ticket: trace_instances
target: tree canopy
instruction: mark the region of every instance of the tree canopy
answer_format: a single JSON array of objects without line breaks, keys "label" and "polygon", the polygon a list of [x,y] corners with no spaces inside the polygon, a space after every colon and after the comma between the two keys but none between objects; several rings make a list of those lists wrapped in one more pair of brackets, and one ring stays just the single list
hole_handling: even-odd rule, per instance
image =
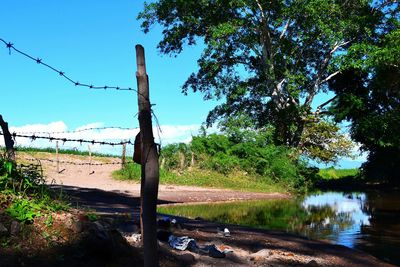
[{"label": "tree canopy", "polygon": [[320,111],[332,101],[328,101],[319,107],[312,106],[316,95],[332,90],[329,81],[341,74],[347,61],[343,59],[348,53],[350,48],[360,44],[370,45],[370,40],[379,38],[380,32],[386,32],[386,27],[390,27],[390,22],[387,16],[393,16],[391,8],[395,1],[343,0],[287,0],[283,1],[255,0],[206,0],[196,1],[174,0],[161,0],[146,4],[144,10],[137,17],[142,20],[142,28],[147,33],[154,24],[161,25],[163,37],[158,46],[160,53],[177,56],[186,46],[204,44],[204,49],[198,61],[199,70],[190,75],[182,87],[184,93],[201,91],[206,99],[216,98],[224,101],[210,112],[207,120],[209,124],[245,114],[256,129],[272,125],[275,144],[296,147],[315,144],[318,140],[326,142],[317,144],[307,151],[316,151],[315,148],[330,144],[334,137],[326,139],[317,139],[312,142],[304,142],[304,134],[307,129],[321,130],[328,129],[324,124],[329,123],[332,129],[336,125],[328,120],[320,121],[321,115],[326,114]]},{"label": "tree canopy", "polygon": [[368,161],[363,166],[366,175],[375,179],[383,178],[391,181],[398,180],[398,172],[400,164],[400,140],[398,135],[400,131],[400,32],[398,20],[393,20],[393,26],[387,28],[386,32],[382,31],[382,38],[373,40],[368,43],[362,43],[351,48],[342,73],[331,81],[331,87],[335,90],[337,97],[334,101],[330,111],[338,121],[347,120],[351,122],[350,132],[353,139],[361,143],[363,149],[369,151]]}]

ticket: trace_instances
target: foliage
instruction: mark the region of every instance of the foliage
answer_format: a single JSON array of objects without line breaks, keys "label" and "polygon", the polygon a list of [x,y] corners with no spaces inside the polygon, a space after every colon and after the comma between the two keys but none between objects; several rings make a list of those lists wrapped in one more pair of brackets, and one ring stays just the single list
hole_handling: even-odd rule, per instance
[{"label": "foliage", "polygon": [[189,148],[186,144],[182,143],[178,143],[180,144],[172,144],[163,148],[162,152],[163,154],[163,159],[161,163],[161,167],[165,166],[169,169],[183,169],[189,166],[190,165],[191,153]]},{"label": "foliage", "polygon": [[[217,134],[213,133],[208,135],[204,132],[198,136],[194,136],[190,144],[173,144],[165,146],[161,151],[160,159],[161,163],[161,182],[171,181],[179,184],[192,183],[196,185],[231,187],[240,188],[225,178],[228,177],[238,182],[236,178],[239,177],[252,185],[244,188],[255,188],[257,183],[264,186],[275,184],[285,187],[289,190],[305,190],[313,185],[317,170],[307,168],[306,163],[300,160],[297,151],[283,146],[276,146],[267,142],[271,137],[271,132],[267,130],[257,130],[232,128],[226,128],[226,134]],[[134,175],[138,180],[140,176],[140,168],[135,165],[131,165],[116,173],[116,177],[133,178]],[[219,173],[218,180],[222,179],[223,183],[212,178],[207,172]],[[199,175],[197,182],[193,181],[192,173]],[[173,173],[177,173],[181,177],[174,177]]]},{"label": "foliage", "polygon": [[341,133],[340,127],[336,123],[332,123],[327,121],[312,118],[305,128],[300,143],[301,153],[311,159],[325,163],[335,163],[342,157],[352,157],[354,144],[349,137]]},{"label": "foliage", "polygon": [[44,182],[41,166],[35,165],[22,166],[6,160],[0,157],[0,194],[8,196],[4,200],[6,208],[6,212],[12,217],[21,222],[28,223],[33,222],[34,218],[42,215],[50,211],[64,210],[68,208],[68,205],[55,197],[53,192],[48,189]]},{"label": "foliage", "polygon": [[400,23],[398,18],[399,6],[393,9],[387,8],[392,13],[386,17],[387,23],[383,27],[376,30],[376,37],[357,45],[352,46],[348,55],[343,56],[343,72],[331,81],[331,86],[336,91],[337,97],[330,110],[337,121],[346,120],[351,122],[350,134],[353,139],[361,144],[363,149],[369,151],[369,156],[367,161],[362,167],[365,175],[370,179],[378,179],[395,183],[399,183],[398,172],[400,149],[400,142],[398,136],[400,128]]},{"label": "foliage", "polygon": [[41,215],[41,211],[44,207],[36,203],[25,198],[21,199],[17,199],[7,208],[6,212],[12,217],[16,219],[21,222],[28,223],[33,222],[34,218],[39,216]]},{"label": "foliage", "polygon": [[135,180],[140,181],[141,173],[141,166],[138,164],[131,163],[126,165],[125,166],[125,167],[113,173],[116,178],[130,180]]},{"label": "foliage", "polygon": [[[155,25],[161,25],[163,37],[157,46],[162,54],[176,55],[181,53],[186,45],[204,44],[204,50],[198,61],[199,68],[196,73],[192,73],[183,86],[184,94],[190,90],[203,92],[205,99],[225,99],[225,101],[210,112],[207,121],[209,125],[219,120],[224,121],[247,114],[252,128],[266,128],[272,126],[274,144],[292,147],[299,147],[303,133],[307,127],[307,118],[314,113],[311,107],[316,94],[330,90],[327,82],[339,72],[340,65],[336,59],[347,52],[350,45],[359,43],[373,35],[375,25],[381,25],[383,11],[388,6],[381,4],[385,1],[374,1],[376,6],[372,6],[371,1],[364,0],[344,1],[346,0],[278,1],[254,0],[250,1],[236,0],[212,0],[196,1],[174,0],[159,0],[145,5],[138,17],[142,22],[142,28],[146,33]],[[310,151],[319,155],[321,151]],[[309,134],[308,138],[315,136]]]}]

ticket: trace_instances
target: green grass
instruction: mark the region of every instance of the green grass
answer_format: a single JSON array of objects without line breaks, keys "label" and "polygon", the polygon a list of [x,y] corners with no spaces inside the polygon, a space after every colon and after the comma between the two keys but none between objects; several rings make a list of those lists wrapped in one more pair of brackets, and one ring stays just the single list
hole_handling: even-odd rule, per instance
[{"label": "green grass", "polygon": [[[39,152],[56,153],[56,149],[48,147],[49,148],[41,148],[25,147],[21,147],[19,146],[14,149],[18,152],[32,152],[34,153]],[[89,152],[88,151],[84,151],[69,149],[59,149],[59,153],[62,154],[78,155],[85,156],[89,156]],[[117,156],[109,154],[104,154],[100,153],[92,152],[92,156],[103,157],[114,157],[118,158],[120,156]]]},{"label": "green grass", "polygon": [[20,222],[29,223],[33,222],[34,218],[48,214],[55,211],[63,210],[67,210],[70,206],[64,201],[62,192],[58,193],[49,189],[45,182],[41,167],[37,165],[31,165],[22,167],[12,162],[6,160],[0,157],[0,207],[4,209],[7,214]]},{"label": "green grass", "polygon": [[[267,180],[264,178],[252,177],[241,173],[224,175],[215,171],[203,170],[194,168],[192,169],[183,171],[178,173],[176,172],[171,172],[161,169],[160,172],[160,183],[163,184],[178,185],[195,186],[215,188],[233,189],[242,191],[265,192],[287,192],[288,190],[282,185],[277,184]],[[140,182],[140,165],[136,164],[128,164],[125,169],[115,171],[112,176],[116,179],[136,181],[134,182]]]},{"label": "green grass", "polygon": [[357,169],[341,169],[327,168],[325,169],[320,169],[319,173],[318,174],[322,179],[326,180],[339,179],[343,178],[354,177],[359,174],[359,170]]}]

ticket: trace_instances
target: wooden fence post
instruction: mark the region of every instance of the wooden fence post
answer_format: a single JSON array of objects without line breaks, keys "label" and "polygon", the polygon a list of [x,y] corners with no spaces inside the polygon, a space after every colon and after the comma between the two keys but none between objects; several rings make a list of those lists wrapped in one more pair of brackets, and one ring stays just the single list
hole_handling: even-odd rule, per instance
[{"label": "wooden fence post", "polygon": [[137,70],[136,74],[138,90],[139,121],[141,136],[141,218],[142,236],[144,252],[144,267],[154,267],[158,266],[158,253],[157,230],[157,212],[156,214],[157,205],[159,178],[159,168],[158,155],[152,129],[151,107],[149,97],[149,85],[145,62],[144,48],[140,45],[136,45],[136,50]]},{"label": "wooden fence post", "polygon": [[89,159],[89,175],[94,174],[94,171],[92,171],[92,165],[91,167],[92,163],[92,154],[90,145],[88,145]]},{"label": "wooden fence post", "polygon": [[126,143],[124,143],[122,149],[121,165],[122,170],[125,166],[126,162]]},{"label": "wooden fence post", "polygon": [[59,143],[60,142],[56,141],[56,159],[57,163],[56,161],[57,174],[61,173],[60,172],[59,167]]},{"label": "wooden fence post", "polygon": [[14,141],[13,141],[10,133],[8,127],[8,123],[4,121],[2,115],[0,115],[0,126],[2,130],[4,137],[5,144],[6,150],[6,156],[8,160],[15,162],[15,156],[14,145]]}]

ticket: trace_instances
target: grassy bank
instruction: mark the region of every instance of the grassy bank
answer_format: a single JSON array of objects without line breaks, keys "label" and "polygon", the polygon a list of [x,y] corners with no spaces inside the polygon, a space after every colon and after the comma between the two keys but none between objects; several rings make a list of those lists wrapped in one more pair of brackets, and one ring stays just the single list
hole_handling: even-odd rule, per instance
[{"label": "grassy bank", "polygon": [[[195,186],[230,189],[243,191],[266,192],[288,192],[287,188],[283,185],[274,183],[266,179],[260,179],[257,177],[252,177],[243,173],[229,174],[225,175],[212,170],[203,170],[195,168],[193,168],[178,172],[172,171],[167,171],[161,168],[160,175],[160,184],[175,185]],[[121,180],[128,180],[136,182],[140,182],[140,165],[136,164],[128,164],[126,168],[121,170],[115,171],[113,174],[113,178]]]},{"label": "grassy bank", "polygon": [[359,169],[336,169],[332,167],[331,168],[321,169],[320,169],[318,173],[319,177],[323,180],[341,179],[345,178],[354,177],[358,175],[359,173]]}]

